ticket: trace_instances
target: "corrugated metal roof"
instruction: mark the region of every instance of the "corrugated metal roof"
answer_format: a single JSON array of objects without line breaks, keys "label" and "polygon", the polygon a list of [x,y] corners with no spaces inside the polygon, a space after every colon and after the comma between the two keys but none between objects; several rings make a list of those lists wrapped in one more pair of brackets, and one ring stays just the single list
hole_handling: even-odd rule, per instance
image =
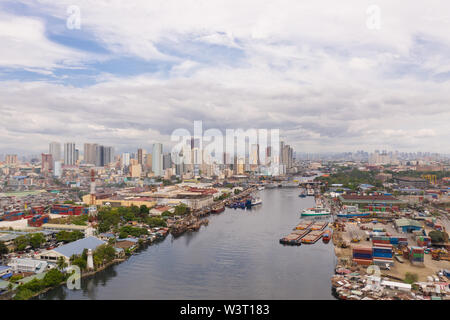
[{"label": "corrugated metal roof", "polygon": [[106,243],[106,242],[92,236],[87,237],[65,245],[59,247],[52,250],[63,255],[69,258],[73,255],[81,255],[84,249],[89,249],[93,250],[99,246]]}]

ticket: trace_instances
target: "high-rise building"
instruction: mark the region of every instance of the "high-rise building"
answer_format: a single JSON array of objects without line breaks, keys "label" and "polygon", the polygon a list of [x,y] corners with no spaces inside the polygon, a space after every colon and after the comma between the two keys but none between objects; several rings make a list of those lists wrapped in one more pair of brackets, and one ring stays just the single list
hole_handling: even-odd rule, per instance
[{"label": "high-rise building", "polygon": [[98,144],[89,143],[85,143],[84,146],[84,163],[89,164],[94,164],[95,166],[97,159],[97,152]]},{"label": "high-rise building", "polygon": [[155,176],[163,176],[163,145],[160,143],[155,143],[154,145],[153,143],[152,156],[152,171],[154,172]]},{"label": "high-rise building", "polygon": [[123,153],[121,159],[121,163],[122,167],[126,167],[130,165],[130,153]]},{"label": "high-rise building", "polygon": [[103,166],[111,164],[113,161],[114,163],[114,148],[112,147],[104,146],[103,149]]},{"label": "high-rise building", "polygon": [[7,165],[14,165],[18,163],[18,159],[17,154],[7,154],[5,158],[5,161]]},{"label": "high-rise building", "polygon": [[75,165],[76,163],[76,152],[75,143],[69,142],[64,144],[64,164],[67,165]]},{"label": "high-rise building", "polygon": [[53,161],[52,154],[44,154],[44,152],[41,156],[42,160],[41,161],[41,172],[44,173],[48,173],[53,170]]},{"label": "high-rise building", "polygon": [[143,165],[145,164],[144,160],[144,158],[145,160],[146,150],[142,149],[138,149],[137,153],[138,163],[138,164]]},{"label": "high-rise building", "polygon": [[169,153],[163,155],[163,168],[164,170],[172,167],[172,163],[171,154]]},{"label": "high-rise building", "polygon": [[51,142],[49,145],[49,153],[51,154],[54,161],[60,161],[61,159],[61,144],[58,142]]},{"label": "high-rise building", "polygon": [[53,175],[58,178],[61,177],[62,171],[61,165],[61,161],[55,161],[54,164],[54,170]]}]

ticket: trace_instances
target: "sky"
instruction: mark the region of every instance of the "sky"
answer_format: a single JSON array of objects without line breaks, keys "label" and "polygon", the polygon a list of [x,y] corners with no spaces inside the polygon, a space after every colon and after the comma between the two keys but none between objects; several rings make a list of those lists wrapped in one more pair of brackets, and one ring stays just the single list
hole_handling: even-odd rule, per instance
[{"label": "sky", "polygon": [[174,129],[184,128],[192,132],[194,121],[202,121],[205,129],[279,129],[283,140],[292,145],[297,152],[327,152],[389,150],[450,153],[450,2],[433,0],[408,2],[352,0],[343,1],[253,0],[142,0],[128,1],[106,0],[87,1],[65,0],[0,0],[0,153],[37,154],[48,151],[49,141],[76,142],[79,149],[87,142],[114,146],[117,152],[134,151],[139,147],[149,150],[155,141],[171,146],[170,136]]}]

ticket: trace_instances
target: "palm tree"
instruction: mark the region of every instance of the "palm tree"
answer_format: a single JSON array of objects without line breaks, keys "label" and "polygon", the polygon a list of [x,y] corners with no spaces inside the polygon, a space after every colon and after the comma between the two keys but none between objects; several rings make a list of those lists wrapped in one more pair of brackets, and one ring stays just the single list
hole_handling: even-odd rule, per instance
[{"label": "palm tree", "polygon": [[58,258],[57,263],[58,269],[62,271],[64,269],[68,266],[68,265],[65,260],[62,256]]}]

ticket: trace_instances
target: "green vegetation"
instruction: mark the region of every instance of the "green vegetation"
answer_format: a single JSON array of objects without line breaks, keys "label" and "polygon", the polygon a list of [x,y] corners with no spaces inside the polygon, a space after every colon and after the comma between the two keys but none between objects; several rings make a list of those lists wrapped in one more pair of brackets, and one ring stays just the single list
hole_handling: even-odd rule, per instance
[{"label": "green vegetation", "polygon": [[61,231],[56,234],[56,240],[58,241],[62,241],[65,243],[71,242],[84,238],[84,234],[80,231],[76,230],[77,231],[68,232],[70,231]]},{"label": "green vegetation", "polygon": [[369,184],[374,186],[377,188],[382,188],[382,182],[376,179],[375,177],[378,172],[372,171],[361,171],[357,169],[347,170],[348,171],[341,170],[327,177],[319,177],[315,178],[315,181],[320,181],[327,184],[329,187],[333,184],[343,184],[343,188],[348,188],[352,190],[357,190],[360,184]]},{"label": "green vegetation", "polygon": [[175,207],[175,210],[174,215],[176,215],[180,216],[185,215],[190,213],[190,210],[188,206],[183,203],[181,203]]},{"label": "green vegetation", "polygon": [[77,216],[71,216],[53,219],[51,219],[51,223],[56,224],[72,224],[86,226],[89,218],[88,215],[81,215]]},{"label": "green vegetation", "polygon": [[55,286],[61,283],[65,280],[68,275],[64,275],[62,272],[57,269],[52,269],[48,271],[42,280],[34,279],[29,282],[19,286],[16,294],[14,297],[15,300],[27,300],[44,289]]},{"label": "green vegetation", "polygon": [[119,223],[127,222],[131,221],[144,222],[148,216],[149,208],[145,205],[138,207],[137,206],[125,207],[111,208],[109,207],[101,208],[98,213],[99,228],[98,229],[100,233],[109,231],[113,228],[117,227]]},{"label": "green vegetation", "polygon": [[9,251],[6,245],[2,242],[0,242],[0,255],[7,254]]},{"label": "green vegetation", "polygon": [[40,247],[44,242],[45,244],[45,237],[40,233],[32,233],[34,234],[29,234],[20,236],[15,239],[14,238],[14,242],[18,251],[23,251],[27,246],[31,246],[34,249],[40,248]]},{"label": "green vegetation", "polygon": [[448,234],[445,234],[447,233],[435,230],[434,231],[430,231],[429,234],[428,234],[431,239],[431,242],[434,243],[439,243],[446,242],[448,238]]},{"label": "green vegetation", "polygon": [[14,276],[10,277],[9,281],[13,283],[14,283],[19,280],[23,278],[23,276],[19,274],[15,274],[17,275],[12,275]]},{"label": "green vegetation", "polygon": [[115,251],[114,247],[108,244],[105,244],[98,247],[97,248],[93,253],[93,258],[94,266],[97,267],[101,266],[114,260],[116,252]]},{"label": "green vegetation", "polygon": [[230,193],[223,193],[223,194],[216,198],[215,201],[221,201],[229,197],[230,195]]},{"label": "green vegetation", "polygon": [[235,189],[234,191],[234,195],[235,193],[236,195],[240,193],[242,191],[238,189]]},{"label": "green vegetation", "polygon": [[130,235],[135,237],[139,237],[142,235],[148,235],[148,233],[147,229],[143,228],[134,227],[130,226],[123,226],[124,227],[121,227],[119,233],[120,231],[119,238],[122,238],[120,239],[126,238]]},{"label": "green vegetation", "polygon": [[409,284],[413,284],[413,283],[418,281],[418,275],[416,273],[412,273],[408,272],[405,274],[405,278],[404,282]]},{"label": "green vegetation", "polygon": [[166,227],[167,225],[165,221],[161,218],[157,217],[147,217],[146,221],[145,221],[149,226],[150,227]]}]

